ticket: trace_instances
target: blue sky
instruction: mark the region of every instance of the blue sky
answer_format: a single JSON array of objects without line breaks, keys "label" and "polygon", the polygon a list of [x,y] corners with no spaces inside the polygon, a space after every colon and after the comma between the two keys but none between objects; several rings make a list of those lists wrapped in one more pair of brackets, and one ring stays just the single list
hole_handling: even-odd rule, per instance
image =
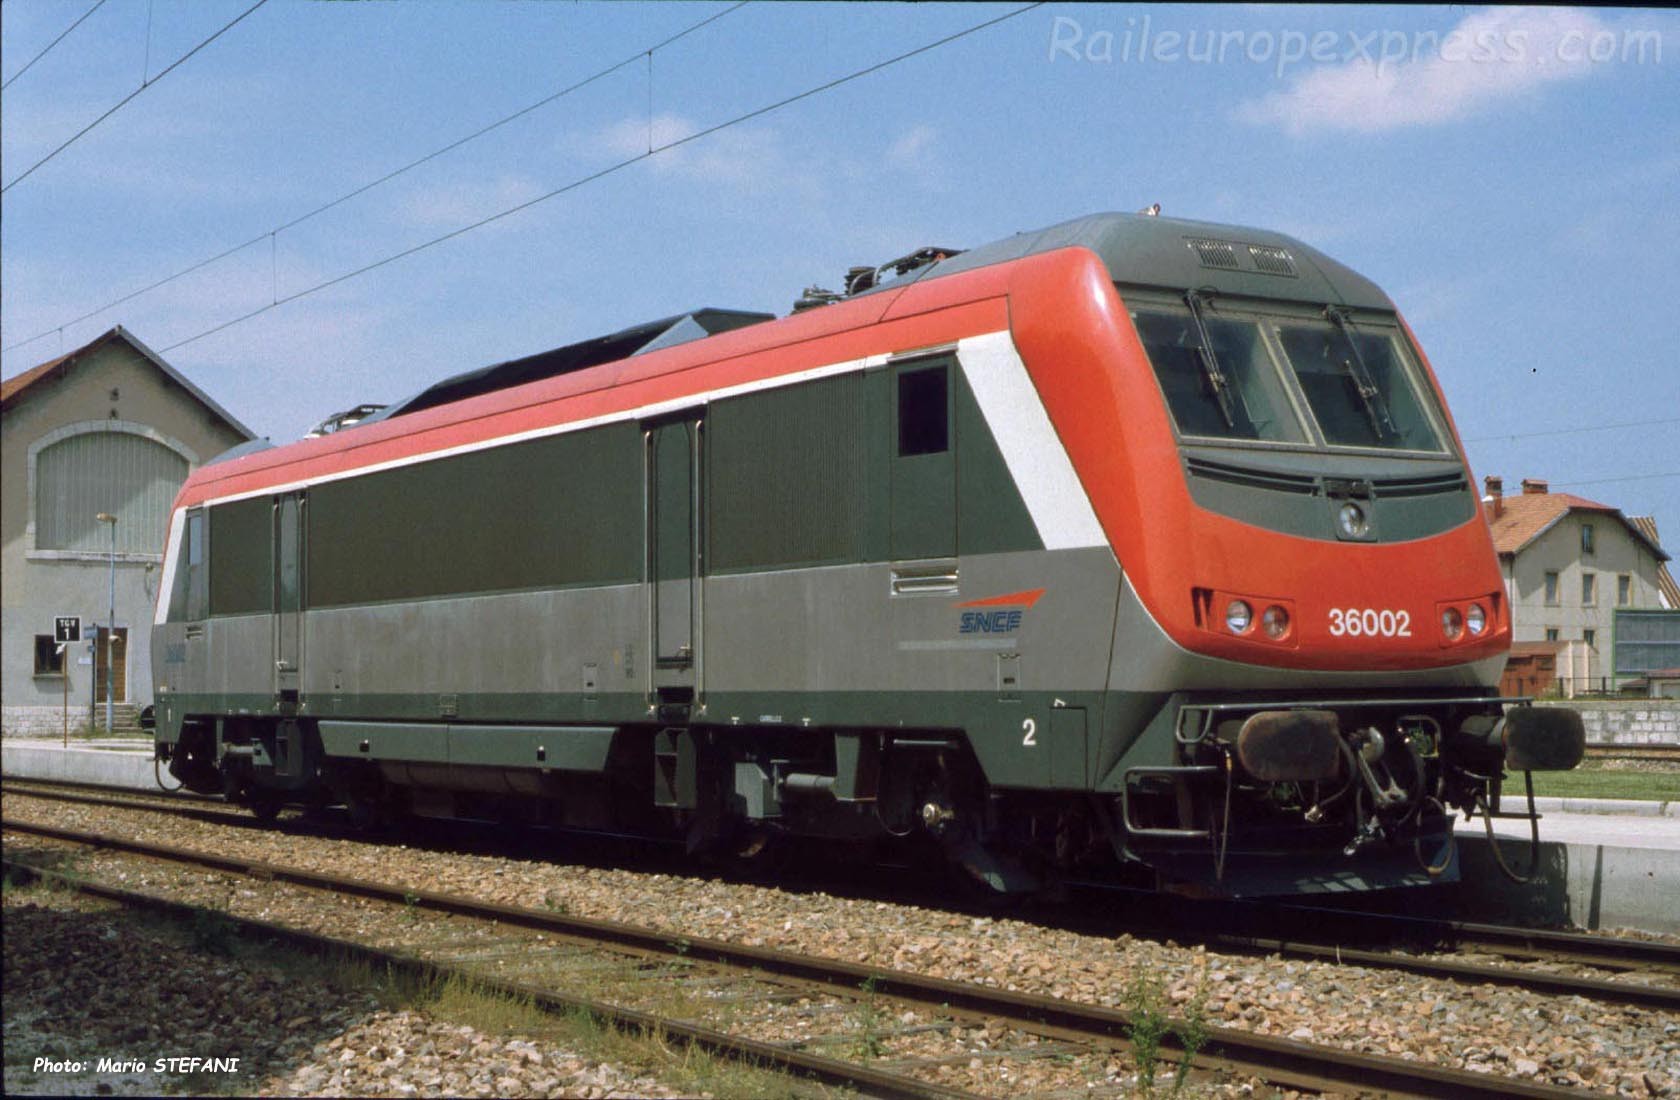
[{"label": "blue sky", "polygon": [[[442,376],[705,304],[785,312],[803,287],[929,244],[968,246],[1089,212],[1162,203],[1167,214],[1280,229],[1324,249],[1383,285],[1410,321],[1445,386],[1477,476],[1532,477],[1658,520],[1668,546],[1680,546],[1680,15],[1662,11],[1548,9],[1045,6],[850,83],[654,156],[488,225],[195,340],[204,331],[606,168],[659,146],[1012,10],[968,5],[460,3],[437,0],[350,4],[271,0],[25,179],[19,173],[250,6],[253,0],[110,0],[20,76],[15,75],[94,0],[6,0],[1,13],[0,155],[1,370],[7,377],[122,323],[262,435],[294,439],[327,413],[361,402],[397,400]],[[314,208],[714,15],[722,17],[654,53],[643,59],[333,209],[266,237]],[[229,247],[261,236],[260,244],[63,330],[65,322]]]}]

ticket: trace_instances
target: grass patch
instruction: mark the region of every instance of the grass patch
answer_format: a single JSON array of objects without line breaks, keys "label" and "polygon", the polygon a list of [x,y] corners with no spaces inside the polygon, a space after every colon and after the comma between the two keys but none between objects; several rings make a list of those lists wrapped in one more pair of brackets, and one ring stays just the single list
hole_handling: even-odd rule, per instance
[{"label": "grass patch", "polygon": [[797,1098],[849,1096],[853,1095],[786,1075],[773,1068],[738,1062],[712,1055],[698,1048],[673,1042],[665,1035],[623,1031],[579,1011],[552,1019],[552,1027],[543,1035],[588,1058],[616,1063],[639,1074],[655,1077],[673,1090],[689,1095],[707,1094],[741,1100],[793,1100]]},{"label": "grass patch", "polygon": [[467,1025],[491,1035],[539,1034],[550,1030],[554,1018],[537,1007],[528,997],[486,988],[468,979],[451,976],[434,985],[415,1007],[437,1017],[458,1024]]},{"label": "grass patch", "polygon": [[[391,1009],[413,1009],[448,1023],[469,1026],[490,1036],[520,1037],[565,1048],[586,1059],[619,1064],[634,1074],[650,1076],[683,1094],[708,1094],[745,1100],[778,1100],[839,1094],[766,1067],[738,1063],[671,1040],[667,1035],[620,1029],[579,1010],[556,1014],[544,1011],[525,997],[496,991],[469,978],[453,977],[427,982],[379,971],[362,963],[337,966],[336,982],[376,989],[381,1002]],[[580,981],[566,989],[572,995],[613,1002],[615,981],[599,975],[580,975]],[[694,1017],[699,1013],[680,1011],[689,995],[676,989],[650,1010]],[[657,983],[668,989],[672,983]]]},{"label": "grass patch", "polygon": [[[1537,797],[1595,798],[1662,801],[1680,800],[1680,771],[1640,771],[1604,768],[1599,762],[1589,762],[1574,770],[1566,772],[1534,772],[1534,790]],[[1519,774],[1506,780],[1504,795],[1507,803],[1522,797],[1524,788]]]},{"label": "grass patch", "polygon": [[860,988],[863,996],[854,1010],[853,1023],[856,1033],[852,1053],[855,1058],[865,1061],[881,1058],[886,1048],[882,1032],[883,1014],[876,996],[877,979],[872,976],[863,982]]}]

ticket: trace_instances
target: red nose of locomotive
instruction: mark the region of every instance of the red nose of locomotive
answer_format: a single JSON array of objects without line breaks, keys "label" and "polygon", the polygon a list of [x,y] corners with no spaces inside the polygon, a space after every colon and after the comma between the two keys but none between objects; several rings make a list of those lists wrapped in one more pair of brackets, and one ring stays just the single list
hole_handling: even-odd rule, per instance
[{"label": "red nose of locomotive", "polygon": [[1015,334],[1121,565],[1143,605],[1176,644],[1194,653],[1268,666],[1331,670],[1440,668],[1495,657],[1510,647],[1509,612],[1490,537],[1456,435],[1427,363],[1385,295],[1344,269],[1332,284],[1266,282],[1268,273],[1186,271],[1180,289],[1118,283],[1093,255],[1086,261],[1023,268],[1012,287],[1024,300],[1043,298],[1088,316],[1082,325],[1051,326],[1022,309]]},{"label": "red nose of locomotive", "polygon": [[1197,509],[1190,516],[1196,552],[1185,560],[1159,563],[1176,577],[1167,584],[1187,594],[1174,614],[1170,603],[1160,613],[1163,627],[1184,647],[1212,656],[1253,663],[1300,668],[1345,669],[1421,669],[1475,661],[1504,652],[1510,645],[1510,613],[1485,530],[1477,520],[1419,544],[1389,546],[1334,543],[1297,538],[1240,524]]}]

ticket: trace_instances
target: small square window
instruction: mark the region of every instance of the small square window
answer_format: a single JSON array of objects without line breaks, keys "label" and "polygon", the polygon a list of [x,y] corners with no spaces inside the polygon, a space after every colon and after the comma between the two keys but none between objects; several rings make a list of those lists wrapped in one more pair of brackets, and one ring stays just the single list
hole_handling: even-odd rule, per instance
[{"label": "small square window", "polygon": [[1617,606],[1626,606],[1631,603],[1632,585],[1631,575],[1621,573],[1617,580]]},{"label": "small square window", "polygon": [[1581,589],[1582,601],[1582,606],[1593,606],[1596,602],[1596,574],[1590,572],[1582,573]]},{"label": "small square window", "polygon": [[898,456],[907,456],[942,453],[948,450],[949,440],[948,420],[947,371],[943,365],[935,368],[905,371],[898,377]]},{"label": "small square window", "polygon": [[1592,629],[1585,629],[1583,632],[1583,642],[1590,648],[1596,647],[1596,630]]},{"label": "small square window", "polygon": [[1545,630],[1545,640],[1549,642],[1554,642],[1560,640],[1560,628],[1556,627],[1547,627]]},{"label": "small square window", "polygon": [[64,672],[64,653],[59,650],[58,644],[52,634],[36,634],[34,638],[34,676],[62,676]]},{"label": "small square window", "polygon": [[1546,571],[1544,575],[1544,597],[1546,605],[1557,605],[1559,601],[1559,573],[1555,571]]},{"label": "small square window", "polygon": [[1584,522],[1581,526],[1581,549],[1583,554],[1590,554],[1594,553],[1594,528],[1592,524]]}]

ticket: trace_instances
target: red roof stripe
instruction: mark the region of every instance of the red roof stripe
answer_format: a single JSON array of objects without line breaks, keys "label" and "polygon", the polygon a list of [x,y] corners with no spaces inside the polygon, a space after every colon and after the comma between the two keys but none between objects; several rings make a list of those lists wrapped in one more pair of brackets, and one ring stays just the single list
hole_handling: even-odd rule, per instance
[{"label": "red roof stripe", "polygon": [[[905,292],[868,297],[816,311],[821,324],[810,323],[808,314],[735,331],[637,358],[538,381],[316,439],[311,439],[204,468],[190,479],[176,507],[256,493],[283,485],[306,483],[373,466],[423,460],[448,451],[543,432],[668,404],[698,403],[721,391],[906,348],[939,346],[963,337],[1008,328],[1007,306],[1001,297],[983,297],[956,308],[877,323],[882,312]],[[985,269],[950,277],[967,285],[970,294],[986,294],[998,281]]]}]

